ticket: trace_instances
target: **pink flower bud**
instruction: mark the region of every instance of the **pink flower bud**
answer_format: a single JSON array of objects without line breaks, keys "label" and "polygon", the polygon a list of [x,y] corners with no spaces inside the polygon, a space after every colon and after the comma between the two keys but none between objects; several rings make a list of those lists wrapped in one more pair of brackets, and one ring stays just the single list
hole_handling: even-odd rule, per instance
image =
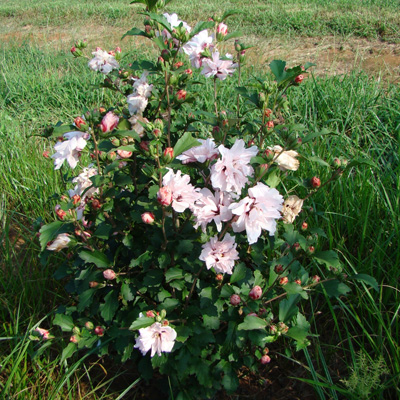
[{"label": "pink flower bud", "polygon": [[271,325],[269,329],[270,329],[271,334],[275,334],[277,333],[277,329],[276,325]]},{"label": "pink flower bud", "polygon": [[236,294],[233,294],[230,298],[230,304],[234,306],[236,306],[240,304],[241,300],[240,296]]},{"label": "pink flower bud", "polygon": [[187,69],[183,72],[187,75],[192,76],[193,73],[191,69]]},{"label": "pink flower bud", "polygon": [[141,141],[139,145],[142,150],[146,152],[150,151],[149,150],[149,146],[148,148],[149,142],[147,141]]},{"label": "pink flower bud", "polygon": [[114,113],[110,111],[104,116],[100,125],[101,129],[104,133],[110,132],[115,129],[118,124],[119,120],[119,117],[114,114]]},{"label": "pink flower bud", "polygon": [[265,347],[263,350],[263,354],[265,355],[269,354],[269,348]]},{"label": "pink flower bud", "polygon": [[249,294],[249,297],[254,300],[256,300],[260,299],[262,295],[262,291],[261,287],[257,285],[252,288]]},{"label": "pink flower bud", "polygon": [[43,150],[42,156],[45,158],[49,158],[49,151],[45,150],[44,152]]},{"label": "pink flower bud", "polygon": [[180,62],[176,62],[174,65],[174,68],[177,69],[183,66],[183,62],[182,61],[178,61]]},{"label": "pink flower bud", "polygon": [[94,333],[98,336],[103,336],[104,334],[104,329],[100,326],[96,326],[94,330]]},{"label": "pink flower bud", "polygon": [[258,316],[257,313],[253,312],[246,315],[250,316],[254,316],[257,317]]},{"label": "pink flower bud", "polygon": [[74,343],[78,343],[78,339],[76,335],[72,335],[70,338],[70,342]]},{"label": "pink flower bud", "polygon": [[87,321],[86,323],[85,321],[85,325],[86,329],[91,330],[95,327],[94,326],[92,322],[91,321]]},{"label": "pink flower bud", "polygon": [[116,47],[115,49],[115,53],[121,53],[121,48],[120,47]]},{"label": "pink flower bud", "polygon": [[296,279],[294,282],[299,285],[303,284],[302,283],[300,279]]},{"label": "pink flower bud", "polygon": [[131,151],[121,150],[117,150],[117,153],[119,157],[124,158],[130,158],[132,156],[132,152]]},{"label": "pink flower bud", "polygon": [[304,78],[304,77],[303,75],[299,75],[295,78],[295,82],[299,84],[301,83]]},{"label": "pink flower bud", "polygon": [[281,277],[279,281],[280,285],[281,285],[283,286],[287,284],[289,281],[287,277],[282,277],[282,279]]},{"label": "pink flower bud", "polygon": [[151,311],[147,311],[146,313],[146,317],[152,318],[156,317],[155,316],[154,312],[150,310]]},{"label": "pink flower bud", "polygon": [[157,199],[159,203],[163,205],[168,206],[172,203],[172,193],[170,188],[165,186],[161,188],[160,189],[157,194]]},{"label": "pink flower bud", "polygon": [[80,203],[81,199],[81,198],[78,194],[74,194],[76,195],[73,195],[71,199],[72,199],[74,205],[77,205],[75,204]]},{"label": "pink flower bud", "polygon": [[217,27],[217,40],[221,41],[226,36],[228,32],[228,28],[227,25],[221,22]]},{"label": "pink flower bud", "polygon": [[91,206],[93,210],[97,210],[101,208],[101,204],[99,200],[97,199],[93,199],[91,203]]},{"label": "pink flower bud", "polygon": [[174,158],[174,149],[171,147],[167,147],[164,151],[163,153],[164,159],[167,163],[172,161]]},{"label": "pink flower bud", "polygon": [[313,254],[315,251],[315,247],[313,246],[309,246],[308,249],[307,248],[309,254]]},{"label": "pink flower bud", "polygon": [[181,89],[177,92],[176,97],[178,101],[184,101],[186,98],[187,92],[185,90]]},{"label": "pink flower bud", "polygon": [[272,129],[274,126],[274,122],[272,121],[268,121],[266,125],[268,129]]},{"label": "pink flower bud", "polygon": [[50,334],[48,330],[38,327],[34,330],[37,332],[41,335],[43,340],[48,340],[49,338],[49,334]]},{"label": "pink flower bud", "polygon": [[152,224],[154,222],[155,218],[154,214],[150,212],[146,212],[141,215],[142,221],[146,224]]},{"label": "pink flower bud", "polygon": [[314,283],[318,283],[320,281],[320,277],[317,275],[316,275],[312,277],[312,280]]},{"label": "pink flower bud", "polygon": [[105,269],[107,270],[103,271],[103,275],[105,279],[110,280],[114,280],[116,278],[116,274],[114,270],[110,269]]},{"label": "pink flower bud", "polygon": [[63,220],[66,215],[66,212],[65,211],[61,209],[60,205],[58,205],[55,207],[55,211],[57,216],[60,220]]},{"label": "pink flower bud", "polygon": [[264,111],[264,114],[268,119],[272,113],[272,110],[268,108],[267,107]]},{"label": "pink flower bud", "polygon": [[303,231],[308,229],[308,225],[307,222],[303,222],[301,228]]},{"label": "pink flower bud", "polygon": [[293,248],[296,252],[300,250],[301,248],[299,243],[297,242],[295,243],[294,243],[292,247],[293,247]]},{"label": "pink flower bud", "polygon": [[271,360],[269,356],[267,355],[263,355],[260,361],[262,365],[266,365],[266,364],[270,363]]},{"label": "pink flower bud", "polygon": [[97,287],[99,283],[95,281],[90,281],[89,283],[89,287],[92,288],[93,288]]},{"label": "pink flower bud", "polygon": [[74,119],[74,123],[78,129],[80,129],[82,125],[86,125],[86,121],[81,117],[77,117]]},{"label": "pink flower bud", "polygon": [[321,186],[321,182],[319,178],[314,176],[311,180],[311,185],[313,188],[317,188]]},{"label": "pink flower bud", "polygon": [[164,320],[162,323],[163,326],[168,326],[169,325],[169,321],[168,320]]},{"label": "pink flower bud", "polygon": [[215,280],[219,282],[223,281],[223,274],[217,274],[215,279],[217,279]]}]

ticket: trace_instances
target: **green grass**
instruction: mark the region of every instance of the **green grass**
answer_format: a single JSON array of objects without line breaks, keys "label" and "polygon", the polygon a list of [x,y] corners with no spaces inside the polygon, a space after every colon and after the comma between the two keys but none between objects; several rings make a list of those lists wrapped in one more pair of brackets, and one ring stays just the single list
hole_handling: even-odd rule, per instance
[{"label": "green grass", "polygon": [[[66,7],[66,1],[3,1],[0,5],[0,34],[11,33],[31,24],[33,34],[43,33],[41,41],[10,43],[4,43],[0,53],[0,232],[0,394],[13,399],[25,399],[28,391],[32,399],[117,398],[126,388],[135,392],[135,378],[116,386],[117,376],[128,371],[113,370],[107,377],[99,365],[100,360],[76,359],[69,365],[60,363],[61,344],[57,343],[41,353],[39,344],[29,341],[29,331],[39,324],[49,327],[49,313],[66,298],[62,283],[52,280],[56,258],[42,263],[38,256],[39,246],[30,226],[38,216],[51,221],[53,217],[49,197],[63,185],[61,175],[53,170],[52,161],[41,156],[44,150],[51,150],[51,143],[36,136],[44,126],[61,120],[67,122],[81,114],[84,108],[98,107],[113,100],[108,92],[91,90],[99,77],[87,70],[86,63],[54,48],[47,40],[58,25],[72,37],[86,27],[93,27],[97,23],[114,27],[119,37],[141,17],[132,17],[138,6],[128,6],[125,0],[102,2],[71,0]],[[400,398],[399,299],[398,280],[400,224],[399,212],[400,174],[400,90],[398,86],[378,83],[364,74],[354,73],[348,76],[309,78],[290,96],[294,119],[312,131],[325,127],[334,134],[299,151],[306,156],[316,154],[328,161],[337,156],[349,159],[361,157],[374,165],[361,165],[323,191],[319,192],[307,202],[318,212],[309,216],[308,224],[321,226],[328,234],[322,246],[337,249],[346,263],[347,274],[366,273],[375,277],[379,285],[379,293],[361,284],[353,284],[350,296],[337,303],[320,295],[305,310],[314,316],[313,331],[321,336],[313,339],[309,353],[289,355],[309,371],[308,382],[315,387],[318,398],[361,398],[357,388],[351,391],[342,380],[349,380],[361,361],[360,354],[371,363],[382,358],[389,373],[380,376],[381,386],[371,387],[369,399]],[[300,35],[319,35],[334,34],[399,39],[400,11],[394,1],[321,1],[253,2],[249,5],[234,0],[224,2],[223,8],[242,8],[246,14],[232,18],[233,24],[247,33],[259,36],[289,34],[285,39]],[[192,22],[219,9],[212,0],[193,7],[186,1],[171,3],[170,9]],[[322,181],[328,178],[328,171],[318,165],[308,167],[302,162],[303,176],[319,175]],[[236,83],[232,78],[223,90],[223,96],[229,98]],[[204,94],[205,102],[211,102],[211,90]],[[136,50],[133,57],[149,50],[142,48]],[[387,34],[382,34],[378,24],[384,24]]]}]

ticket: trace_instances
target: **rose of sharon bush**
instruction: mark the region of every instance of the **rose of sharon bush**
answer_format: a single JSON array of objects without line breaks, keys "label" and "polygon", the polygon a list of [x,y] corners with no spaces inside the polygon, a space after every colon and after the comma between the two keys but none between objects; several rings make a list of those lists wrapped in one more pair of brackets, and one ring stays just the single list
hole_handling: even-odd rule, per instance
[{"label": "rose of sharon bush", "polygon": [[[154,61],[134,59],[128,53],[122,58],[120,50],[108,53],[98,48],[89,58],[89,68],[105,75],[103,87],[112,89],[113,95],[75,119],[76,132],[68,130],[72,121],[57,125],[50,134],[64,140],[55,144],[54,164],[64,174],[68,192],[54,196],[57,200],[54,220],[39,230],[44,259],[55,252],[65,252],[55,276],[66,281],[70,302],[56,312],[54,323],[66,333],[63,360],[84,349],[132,366],[145,379],[165,379],[160,387],[170,387],[175,399],[212,398],[219,389],[233,393],[239,385],[238,372],[256,374],[259,367],[267,368],[277,357],[273,343],[285,335],[287,345],[299,350],[309,345],[310,325],[297,304],[312,295],[315,288],[330,279],[324,291],[343,294],[348,288],[335,275],[340,275],[341,265],[336,253],[326,249],[320,229],[308,219],[307,236],[303,236],[302,224],[308,216],[302,204],[317,190],[316,179],[299,177],[300,165],[308,133],[297,125],[273,123],[276,115],[283,122],[290,116],[288,97],[298,86],[296,76],[307,74],[310,64],[288,68],[282,60],[271,62],[272,74],[243,81],[239,71],[245,66],[247,46],[239,41],[232,43],[232,56],[220,57],[220,44],[229,45],[229,36],[236,37],[226,24],[229,13],[191,27],[175,14],[157,14],[163,2],[146,2],[147,7],[144,30],[134,29],[126,35],[141,35],[153,43],[159,54]],[[238,81],[233,110],[226,110],[227,100],[219,88],[234,76]],[[74,57],[83,56],[86,45],[81,41],[75,44]],[[335,163],[334,179],[343,173],[345,166]],[[210,78],[214,88],[213,92],[201,88]],[[267,342],[272,356],[262,355]],[[321,265],[317,280],[314,270],[316,263]],[[302,220],[296,218],[302,209]]]}]

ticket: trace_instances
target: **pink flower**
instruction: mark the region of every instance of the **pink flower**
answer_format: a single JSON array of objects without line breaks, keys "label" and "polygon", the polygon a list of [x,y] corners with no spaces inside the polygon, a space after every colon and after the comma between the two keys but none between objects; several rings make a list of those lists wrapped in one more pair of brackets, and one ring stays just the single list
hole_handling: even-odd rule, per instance
[{"label": "pink flower", "polygon": [[103,117],[101,124],[101,128],[104,133],[110,132],[115,129],[118,124],[119,120],[119,117],[114,114],[114,113],[110,111]]},{"label": "pink flower", "polygon": [[276,189],[272,189],[262,183],[257,183],[257,185],[249,189],[248,193],[249,195],[237,203],[231,204],[230,208],[233,214],[240,216],[232,225],[234,232],[239,232],[246,231],[249,244],[256,243],[260,235],[262,230],[267,230],[272,237],[275,233],[276,227],[276,220],[281,217],[283,198]]},{"label": "pink flower", "polygon": [[262,291],[261,287],[257,285],[258,286],[254,286],[249,293],[249,297],[254,300],[256,300],[260,299],[262,295]]},{"label": "pink flower", "polygon": [[43,340],[48,340],[50,334],[48,330],[38,327],[34,330],[37,332],[41,335]]},{"label": "pink flower", "polygon": [[220,23],[217,27],[217,33],[219,33],[223,35],[224,36],[228,35],[227,34],[228,29],[226,24],[222,23]]},{"label": "pink flower", "polygon": [[218,151],[215,146],[213,139],[208,139],[206,140],[200,139],[197,140],[202,144],[199,146],[194,147],[182,153],[177,159],[181,160],[183,164],[194,162],[204,163],[204,162],[218,158]]},{"label": "pink flower", "polygon": [[96,326],[94,330],[94,332],[97,336],[101,336],[100,337],[104,335],[104,329],[100,326]]},{"label": "pink flower", "polygon": [[211,240],[202,246],[203,249],[200,255],[199,259],[206,262],[207,269],[213,268],[218,273],[224,273],[231,274],[235,263],[235,260],[239,259],[238,253],[236,249],[237,245],[233,236],[226,234],[223,241],[218,241],[218,237],[216,236],[210,239]]},{"label": "pink flower", "polygon": [[218,79],[223,80],[229,75],[232,75],[237,65],[232,62],[232,60],[221,60],[219,57],[219,52],[215,51],[212,55],[212,60],[208,58],[203,58],[202,62],[204,69],[200,72],[207,77],[216,76]]},{"label": "pink flower", "polygon": [[114,56],[110,54],[98,47],[95,52],[92,52],[92,55],[95,55],[93,59],[89,61],[88,65],[91,70],[100,72],[106,75],[114,69],[119,69],[119,65]]},{"label": "pink flower", "polygon": [[117,150],[117,153],[120,158],[130,158],[132,156],[132,152],[131,151],[121,150]]},{"label": "pink flower", "polygon": [[141,215],[142,221],[146,224],[151,224],[155,221],[155,217],[153,213],[149,212],[146,212]]},{"label": "pink flower", "polygon": [[103,271],[103,275],[105,279],[110,280],[114,280],[116,278],[116,274],[114,270],[110,269],[105,269],[107,270]]},{"label": "pink flower", "polygon": [[147,81],[148,71],[144,71],[146,72],[143,72],[140,78],[134,78],[134,82],[133,87],[135,90],[135,94],[142,97],[146,99],[150,97],[152,92],[153,87],[152,83],[150,86]]},{"label": "pink flower", "polygon": [[157,199],[159,203],[163,205],[168,206],[172,203],[172,192],[170,188],[166,186],[165,186],[161,188],[160,189],[157,194]]},{"label": "pink flower", "polygon": [[196,35],[189,41],[183,46],[183,50],[189,57],[191,64],[194,68],[200,68],[202,64],[201,59],[201,53],[212,44],[212,36],[208,36],[208,30],[203,30]]},{"label": "pink flower", "polygon": [[247,149],[246,150],[244,140],[238,139],[230,150],[221,145],[217,148],[222,155],[222,159],[217,161],[211,168],[211,180],[213,188],[218,188],[223,191],[232,192],[239,194],[248,181],[247,177],[252,176],[254,172],[253,168],[249,165],[251,158],[257,155],[258,151],[257,147],[253,146]]},{"label": "pink flower", "polygon": [[169,188],[171,192],[172,196],[172,206],[174,210],[178,212],[182,212],[188,208],[193,209],[195,201],[199,199],[202,195],[189,183],[190,179],[189,175],[182,175],[182,173],[179,169],[175,175],[174,171],[170,168],[168,172],[163,178],[163,185]]},{"label": "pink flower", "polygon": [[67,133],[63,135],[67,140],[60,142],[56,143],[54,147],[56,153],[51,156],[51,158],[54,158],[55,170],[60,169],[65,160],[67,161],[71,168],[75,168],[77,164],[79,159],[80,153],[86,145],[89,135],[86,133],[78,131],[75,131]]},{"label": "pink flower", "polygon": [[174,345],[177,334],[175,330],[169,326],[162,326],[160,322],[156,322],[150,326],[146,328],[139,329],[139,336],[136,340],[134,348],[138,348],[141,352],[143,356],[151,349],[151,358],[157,353],[160,357],[162,352],[171,352]]},{"label": "pink flower", "polygon": [[217,227],[218,232],[220,232],[222,228],[222,222],[229,221],[232,217],[232,213],[229,207],[231,203],[231,199],[230,194],[216,190],[215,195],[207,188],[200,189],[201,198],[197,200],[193,209],[193,213],[196,219],[196,222],[194,226],[196,229],[201,225],[203,232],[206,232],[206,227],[209,222],[214,221]]}]

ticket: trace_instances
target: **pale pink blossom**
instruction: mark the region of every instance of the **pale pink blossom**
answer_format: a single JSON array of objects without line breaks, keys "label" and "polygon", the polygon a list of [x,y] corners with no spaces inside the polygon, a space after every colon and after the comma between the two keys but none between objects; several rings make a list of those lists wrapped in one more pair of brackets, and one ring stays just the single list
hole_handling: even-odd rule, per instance
[{"label": "pale pink blossom", "polygon": [[219,23],[219,25],[217,27],[217,34],[220,34],[222,36],[226,36],[228,31],[228,29],[227,25],[223,23]]},{"label": "pale pink blossom", "polygon": [[182,175],[182,173],[179,169],[175,174],[173,170],[169,169],[168,173],[163,177],[163,183],[164,187],[168,187],[170,189],[172,196],[172,208],[177,212],[182,212],[188,208],[193,209],[195,201],[199,199],[202,195],[197,191],[199,190],[195,188],[189,183],[190,179],[189,175]]},{"label": "pale pink blossom", "polygon": [[296,171],[299,167],[299,162],[296,158],[299,154],[293,150],[283,151],[282,147],[278,145],[271,147],[267,147],[275,153],[273,160],[278,166],[279,169],[283,171],[289,170]]},{"label": "pale pink blossom", "polygon": [[134,78],[134,82],[133,87],[135,90],[135,94],[142,97],[147,98],[145,99],[150,98],[153,87],[153,85],[148,84],[147,79],[148,73],[149,75],[148,71],[144,71],[146,72],[143,72],[140,78]]},{"label": "pale pink blossom", "polygon": [[204,163],[204,162],[218,158],[218,151],[213,140],[214,139],[207,139],[205,140],[201,139],[197,139],[202,145],[194,147],[182,153],[177,159],[181,160],[183,164],[194,162]]},{"label": "pale pink blossom", "polygon": [[110,110],[103,118],[101,124],[101,128],[104,133],[110,132],[116,128],[118,124],[119,120],[119,117],[116,115],[111,111]]},{"label": "pale pink blossom", "polygon": [[138,348],[141,352],[143,356],[151,349],[151,358],[157,353],[160,357],[162,352],[171,352],[173,348],[177,334],[175,330],[169,326],[163,326],[160,322],[156,322],[150,326],[145,328],[139,329],[139,336],[136,340],[134,348]]},{"label": "pale pink blossom", "polygon": [[222,228],[222,222],[229,221],[232,217],[232,212],[229,208],[231,201],[231,196],[227,193],[216,190],[214,195],[207,187],[200,190],[201,198],[197,200],[193,209],[193,213],[195,217],[195,223],[194,227],[197,229],[200,225],[205,233],[207,224],[213,221],[215,222],[218,232],[220,232]]},{"label": "pale pink blossom", "polygon": [[253,146],[246,149],[244,141],[241,139],[238,139],[230,150],[221,145],[217,148],[222,156],[222,159],[218,160],[211,168],[211,180],[213,188],[218,188],[223,191],[232,192],[239,194],[248,181],[248,177],[253,175],[254,171],[250,164],[251,158],[257,155],[258,151],[257,147]]},{"label": "pale pink blossom", "polygon": [[48,330],[38,327],[34,330],[39,333],[39,334],[43,339],[44,340],[48,340],[49,338],[50,332]]},{"label": "pale pink blossom", "polygon": [[208,269],[214,268],[215,272],[219,273],[223,273],[232,274],[233,269],[235,261],[239,259],[238,253],[236,249],[237,245],[233,236],[226,234],[222,241],[218,241],[218,237],[216,236],[210,239],[211,240],[202,246],[203,249],[200,255],[199,259],[205,262]]},{"label": "pale pink blossom", "polygon": [[151,224],[155,221],[155,217],[153,213],[149,212],[144,212],[146,213],[141,214],[142,221],[146,224]]},{"label": "pale pink blossom", "polygon": [[58,252],[65,248],[67,248],[71,240],[70,235],[66,233],[61,233],[63,234],[59,234],[53,242],[47,246],[47,250],[54,251]]},{"label": "pale pink blossom", "polygon": [[107,270],[103,271],[103,275],[105,279],[110,280],[114,280],[116,278],[116,274],[114,270],[110,269],[105,269]]},{"label": "pale pink blossom", "polygon": [[117,153],[119,157],[123,159],[126,158],[130,158],[132,155],[132,151],[121,150],[117,150]]},{"label": "pale pink blossom", "polygon": [[233,214],[240,216],[232,225],[233,231],[238,232],[246,231],[249,244],[256,243],[263,230],[267,230],[270,236],[274,236],[276,229],[276,222],[281,216],[283,198],[276,189],[270,188],[266,185],[262,183],[258,183],[247,191],[249,195],[237,203],[231,204],[230,208]]},{"label": "pale pink blossom", "polygon": [[89,137],[88,133],[78,131],[68,132],[63,135],[67,140],[62,141],[55,144],[54,149],[57,152],[50,157],[54,158],[55,170],[60,169],[65,160],[67,161],[71,168],[75,168],[77,164],[79,159],[80,153],[86,145]]},{"label": "pale pink blossom", "polygon": [[212,54],[212,59],[206,58],[202,59],[203,70],[200,72],[207,77],[212,77],[214,76],[221,80],[225,80],[228,75],[233,75],[234,71],[237,66],[238,65],[231,60],[224,60],[220,59],[218,50]]},{"label": "pale pink blossom", "polygon": [[100,72],[104,74],[108,74],[110,72],[114,69],[119,69],[119,64],[116,60],[114,56],[108,53],[100,48],[97,48],[95,52],[91,53],[95,57],[88,62],[88,67],[94,71]]},{"label": "pale pink blossom", "polygon": [[148,102],[147,98],[139,95],[135,92],[127,97],[128,108],[129,112],[131,115],[140,114],[144,112],[144,111],[147,106]]},{"label": "pale pink blossom", "polygon": [[[179,20],[178,15],[175,13],[171,14],[165,13],[163,15],[167,20],[171,27],[171,28],[175,28],[179,26],[181,23],[184,28],[185,28],[187,32],[191,32],[191,28],[186,22]],[[170,37],[170,35],[167,36]]]},{"label": "pale pink blossom", "polygon": [[187,42],[183,47],[183,51],[189,56],[189,60],[191,61],[191,65],[195,68],[200,68],[202,64],[201,59],[201,54],[204,50],[212,45],[213,37],[208,35],[208,30],[203,30],[196,35]]}]

